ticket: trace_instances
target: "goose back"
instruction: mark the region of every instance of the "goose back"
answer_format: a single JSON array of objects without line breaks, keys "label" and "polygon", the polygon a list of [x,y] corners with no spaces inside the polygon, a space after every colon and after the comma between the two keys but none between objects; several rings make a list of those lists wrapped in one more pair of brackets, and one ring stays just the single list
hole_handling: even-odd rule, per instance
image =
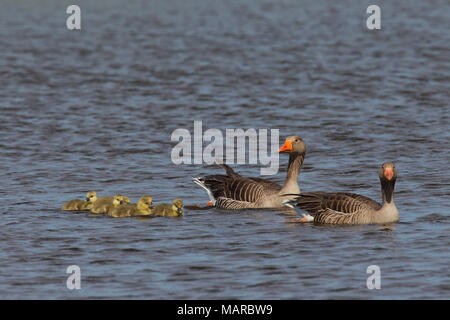
[{"label": "goose back", "polygon": [[223,175],[215,175],[213,176],[209,176],[203,179],[203,183],[211,190],[215,198],[223,197],[233,199],[238,201],[257,202],[266,192],[277,193],[282,187],[275,183],[270,183],[266,181],[242,177],[231,177]]},{"label": "goose back", "polygon": [[314,217],[314,221],[320,223],[343,224],[359,224],[356,222],[366,223],[363,217],[370,212],[381,209],[381,205],[375,201],[367,197],[361,195],[350,193],[307,192],[301,194],[296,201],[296,205],[310,214]]}]

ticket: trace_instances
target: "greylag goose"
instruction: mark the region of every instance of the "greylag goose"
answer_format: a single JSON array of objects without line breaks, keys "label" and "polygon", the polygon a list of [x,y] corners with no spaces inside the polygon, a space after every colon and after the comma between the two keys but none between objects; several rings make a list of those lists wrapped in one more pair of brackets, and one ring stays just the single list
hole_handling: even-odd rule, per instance
[{"label": "greylag goose", "polygon": [[173,204],[160,204],[156,206],[152,209],[152,215],[157,216],[163,216],[178,217],[183,215],[183,204],[181,199],[177,198],[177,199],[173,200]]},{"label": "greylag goose", "polygon": [[100,214],[106,214],[111,210],[121,204],[128,203],[129,203],[129,198],[118,194],[113,197],[108,196],[99,198],[98,200],[94,202],[91,209],[91,213]]},{"label": "greylag goose", "polygon": [[222,166],[226,171],[226,175],[211,175],[192,179],[195,183],[205,189],[210,199],[210,203],[218,208],[229,209],[262,208],[279,208],[284,206],[283,201],[293,197],[283,195],[288,194],[300,193],[300,189],[298,183],[298,178],[304,159],[306,151],[306,146],[302,139],[298,136],[288,136],[285,141],[284,145],[280,147],[279,153],[289,153],[289,161],[286,179],[283,187],[278,184],[271,181],[260,178],[250,177],[243,177],[232,170],[229,166],[222,164]]},{"label": "greylag goose", "polygon": [[149,215],[152,213],[151,207],[152,203],[152,198],[147,195],[143,195],[139,200],[137,204],[126,204],[120,205],[114,208],[108,212],[108,215],[115,218],[124,217],[134,216]]},{"label": "greylag goose", "polygon": [[76,200],[71,200],[67,202],[62,206],[62,210],[69,211],[89,211],[92,207],[93,203],[98,199],[97,193],[94,191],[89,191],[86,196],[86,200],[74,199]]},{"label": "greylag goose", "polygon": [[301,194],[294,200],[287,200],[286,203],[290,204],[294,204],[312,215],[303,217],[300,221],[305,222],[310,221],[327,224],[348,224],[352,225],[359,224],[376,224],[397,222],[399,219],[399,214],[394,202],[394,187],[397,176],[397,172],[394,163],[388,162],[383,164],[378,173],[381,184],[382,201],[382,205],[375,201],[367,197],[361,195],[349,193],[306,192]]}]

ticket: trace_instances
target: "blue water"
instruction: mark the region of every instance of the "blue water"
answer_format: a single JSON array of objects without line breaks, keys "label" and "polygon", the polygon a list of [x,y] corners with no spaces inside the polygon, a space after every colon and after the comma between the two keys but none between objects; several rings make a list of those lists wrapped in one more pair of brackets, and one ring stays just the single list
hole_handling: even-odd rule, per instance
[{"label": "blue water", "polygon": [[[450,218],[449,50],[450,36],[448,25],[450,6],[447,1],[380,1],[382,30],[370,31],[365,27],[367,1],[340,1],[336,3],[321,1],[127,1],[78,1],[82,12],[81,31],[66,30],[66,7],[72,2],[51,0],[38,3],[23,0],[3,1],[0,8],[0,195],[2,199],[0,229],[0,298],[7,299],[229,299],[450,299]],[[299,134],[306,143],[307,153],[299,181],[302,191],[347,191],[381,200],[377,170],[384,161],[394,161],[398,172],[394,198],[400,213],[400,222],[390,227],[372,226],[334,227],[295,223],[295,217],[274,209],[233,212],[213,209],[187,210],[181,219],[159,218],[143,220],[132,218],[116,219],[84,213],[76,214],[59,210],[66,200],[83,197],[88,190],[95,190],[101,195],[126,194],[135,202],[143,194],[150,194],[157,204],[181,197],[185,204],[204,204],[209,200],[205,192],[191,181],[191,177],[222,172],[217,166],[173,164],[170,157],[172,148],[171,133],[181,127],[193,133],[193,122],[203,120],[203,130],[232,128],[279,129],[281,145],[287,135]],[[381,272],[381,290],[369,290],[366,285],[368,265],[379,265]],[[81,270],[81,290],[68,290],[66,268],[77,264]],[[232,165],[241,175],[258,176],[261,165]],[[283,184],[288,158],[280,155],[280,171],[269,179]]]}]

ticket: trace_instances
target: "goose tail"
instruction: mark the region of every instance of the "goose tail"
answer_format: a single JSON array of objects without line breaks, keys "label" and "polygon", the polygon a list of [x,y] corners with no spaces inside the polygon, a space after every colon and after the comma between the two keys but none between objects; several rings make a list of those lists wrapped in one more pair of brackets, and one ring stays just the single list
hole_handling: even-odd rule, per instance
[{"label": "goose tail", "polygon": [[194,182],[195,183],[204,189],[207,193],[210,200],[210,202],[208,202],[208,205],[215,206],[216,202],[216,200],[212,192],[205,184],[203,178],[199,177],[194,177],[192,178]]},{"label": "goose tail", "polygon": [[280,196],[285,198],[286,199],[282,200],[282,204],[287,207],[293,208],[294,206],[298,204],[300,196],[300,194],[281,194]]}]

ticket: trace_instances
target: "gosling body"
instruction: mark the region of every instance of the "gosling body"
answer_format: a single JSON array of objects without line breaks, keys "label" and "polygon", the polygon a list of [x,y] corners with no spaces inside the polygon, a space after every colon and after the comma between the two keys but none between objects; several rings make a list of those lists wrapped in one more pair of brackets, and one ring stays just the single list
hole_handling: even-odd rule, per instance
[{"label": "gosling body", "polygon": [[174,200],[172,204],[160,204],[154,207],[152,211],[152,215],[154,216],[175,217],[179,217],[183,215],[184,214],[182,200],[178,198]]},{"label": "gosling body", "polygon": [[116,207],[122,204],[129,202],[129,198],[121,195],[116,195],[113,197],[108,196],[100,198],[93,204],[91,209],[91,213],[98,214],[107,214]]},{"label": "gosling body", "polygon": [[93,205],[98,199],[97,193],[94,191],[89,191],[86,196],[86,200],[75,199],[67,202],[62,206],[62,210],[67,211],[90,211]]},{"label": "gosling body", "polygon": [[108,215],[115,218],[135,216],[143,216],[152,214],[152,207],[151,209],[152,202],[152,198],[147,195],[143,195],[139,200],[137,204],[123,204],[116,207],[111,210]]}]

